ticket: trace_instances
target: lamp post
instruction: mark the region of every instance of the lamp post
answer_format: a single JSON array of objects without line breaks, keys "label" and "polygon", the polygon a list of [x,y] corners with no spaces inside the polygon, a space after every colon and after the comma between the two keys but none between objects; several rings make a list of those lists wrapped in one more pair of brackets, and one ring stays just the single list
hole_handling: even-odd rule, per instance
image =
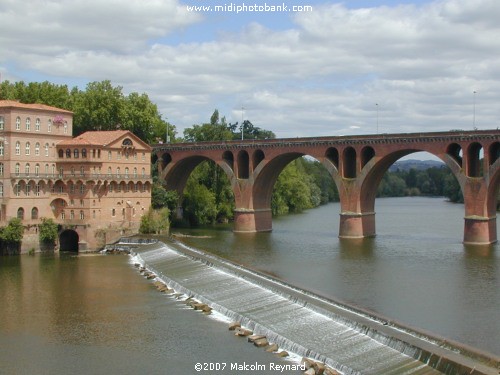
[{"label": "lamp post", "polygon": [[167,121],[166,126],[166,143],[169,143],[170,142],[169,131],[169,125]]},{"label": "lamp post", "polygon": [[244,140],[244,124],[243,120],[244,114],[244,108],[242,105],[241,112],[241,140]]},{"label": "lamp post", "polygon": [[378,103],[375,104],[376,106],[377,111],[376,116],[376,131],[378,135],[379,132],[379,107]]},{"label": "lamp post", "polygon": [[476,91],[474,89],[473,94],[473,129],[475,129],[475,120],[476,104],[476,98],[475,100],[476,95]]}]

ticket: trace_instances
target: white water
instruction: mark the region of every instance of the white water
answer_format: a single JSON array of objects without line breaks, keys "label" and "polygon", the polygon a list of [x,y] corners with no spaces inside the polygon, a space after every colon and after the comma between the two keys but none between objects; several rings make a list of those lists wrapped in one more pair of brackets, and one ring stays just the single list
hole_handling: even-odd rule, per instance
[{"label": "white water", "polygon": [[[144,264],[176,291],[195,298],[210,305],[213,309],[233,320],[239,321],[257,334],[267,335],[269,341],[278,344],[281,348],[299,355],[316,359],[347,374],[438,374],[439,372],[387,345],[362,332],[356,325],[350,325],[344,320],[334,318],[318,312],[301,302],[293,300],[261,286],[181,254],[163,244],[147,245],[138,255]],[[413,352],[413,348],[397,348]],[[394,342],[395,346],[401,346],[401,342]],[[391,339],[384,339],[388,344]],[[372,332],[370,336],[378,336]]]}]

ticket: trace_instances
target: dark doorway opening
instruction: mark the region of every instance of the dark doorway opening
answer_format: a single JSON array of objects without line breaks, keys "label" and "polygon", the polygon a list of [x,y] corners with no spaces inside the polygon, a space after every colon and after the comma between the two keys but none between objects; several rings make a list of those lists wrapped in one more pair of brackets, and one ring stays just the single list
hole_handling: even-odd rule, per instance
[{"label": "dark doorway opening", "polygon": [[60,247],[60,251],[78,252],[79,251],[79,247],[78,245],[79,241],[79,237],[77,232],[73,230],[69,229],[68,229],[61,232],[59,237]]}]

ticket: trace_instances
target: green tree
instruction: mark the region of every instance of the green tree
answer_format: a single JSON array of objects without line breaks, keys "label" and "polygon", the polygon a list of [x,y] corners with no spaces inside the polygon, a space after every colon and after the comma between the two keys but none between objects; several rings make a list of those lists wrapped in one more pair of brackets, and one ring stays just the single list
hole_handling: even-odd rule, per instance
[{"label": "green tree", "polygon": [[21,220],[17,218],[14,218],[9,221],[7,226],[0,229],[0,236],[1,248],[4,254],[15,254],[19,253],[20,246],[23,238],[24,231],[24,227]]},{"label": "green tree", "polygon": [[41,222],[38,227],[39,227],[39,238],[41,243],[48,245],[54,245],[58,236],[58,227],[56,223],[50,218],[41,218]]},{"label": "green tree", "polygon": [[190,224],[194,226],[212,224],[216,223],[217,213],[217,209],[216,205],[215,194],[204,185],[199,183],[193,179],[188,180],[188,181],[184,195],[183,207],[185,220],[186,218]]},{"label": "green tree", "polygon": [[167,230],[168,230],[170,222],[169,220],[170,212],[168,208],[163,208],[156,210],[150,208],[147,213],[147,214],[142,217],[139,230],[139,233],[144,234],[160,234]]}]

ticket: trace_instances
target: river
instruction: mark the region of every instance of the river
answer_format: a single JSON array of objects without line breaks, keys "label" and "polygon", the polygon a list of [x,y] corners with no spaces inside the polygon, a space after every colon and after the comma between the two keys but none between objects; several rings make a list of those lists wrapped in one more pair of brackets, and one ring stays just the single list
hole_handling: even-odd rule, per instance
[{"label": "river", "polygon": [[[463,226],[463,206],[447,203],[441,198],[388,198],[377,200],[377,237],[356,242],[338,240],[339,204],[331,204],[299,214],[274,219],[272,233],[234,234],[229,226],[216,229],[175,230],[186,234],[209,236],[205,238],[183,237],[186,243],[283,279],[304,289],[370,309],[388,317],[498,355],[500,351],[500,324],[497,317],[500,306],[500,267],[498,246],[466,247],[461,243]],[[197,362],[231,361],[241,363],[286,363],[232,335],[227,329],[227,324],[189,309],[178,301],[157,292],[148,281],[138,275],[127,256],[74,255],[68,254],[0,257],[0,298],[2,309],[0,323],[0,374],[47,374],[77,372],[82,374],[135,373],[162,374],[191,374]]]},{"label": "river", "polygon": [[377,237],[356,241],[339,240],[338,235],[340,206],[337,202],[298,214],[274,218],[272,233],[246,234],[233,234],[229,227],[219,230],[182,230],[186,234],[208,236],[211,238],[183,238],[183,242],[285,280],[301,288],[332,298],[370,309],[389,318],[466,344],[494,354],[500,354],[500,323],[498,319],[500,308],[500,257],[498,245],[476,247],[462,245],[464,205],[450,203],[441,198],[410,197],[376,199]]}]

